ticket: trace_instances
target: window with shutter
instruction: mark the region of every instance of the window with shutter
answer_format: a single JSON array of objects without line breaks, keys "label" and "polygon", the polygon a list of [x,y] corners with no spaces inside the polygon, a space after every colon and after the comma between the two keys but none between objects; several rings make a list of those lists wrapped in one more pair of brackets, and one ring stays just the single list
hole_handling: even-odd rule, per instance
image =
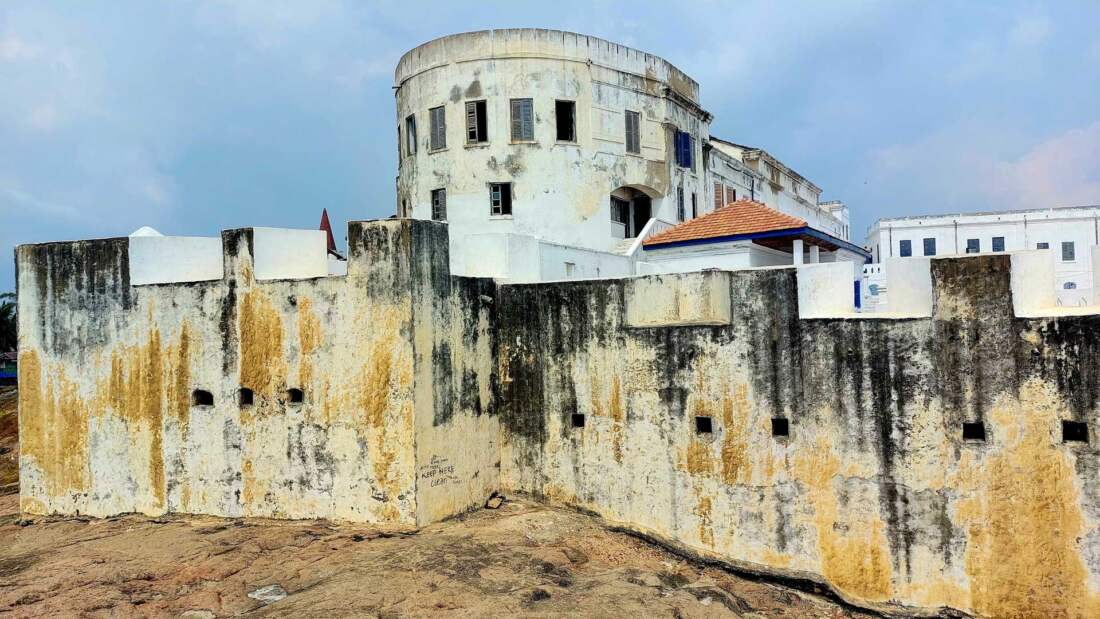
[{"label": "window with shutter", "polygon": [[676,149],[676,159],[677,165],[681,167],[694,169],[693,154],[693,138],[689,133],[677,130],[674,141]]},{"label": "window with shutter", "polygon": [[415,116],[411,115],[406,118],[406,154],[411,156],[416,154],[417,140]]},{"label": "window with shutter", "polygon": [[724,200],[724,187],[722,183],[716,182],[713,184],[714,192],[714,209],[716,210],[721,208],[725,205]]},{"label": "window with shutter", "polygon": [[533,114],[533,99],[511,99],[511,115],[512,141],[534,141]]},{"label": "window with shutter", "polygon": [[634,154],[640,154],[640,113],[628,110],[625,113],[625,124],[626,152]]},{"label": "window with shutter", "polygon": [[444,221],[447,219],[446,206],[446,191],[445,187],[440,189],[432,190],[431,194],[432,214],[432,219],[438,221]]},{"label": "window with shutter", "polygon": [[486,103],[483,99],[479,101],[468,101],[466,104],[466,114],[467,144],[473,144],[488,142],[487,126],[487,112]]},{"label": "window with shutter", "polygon": [[727,205],[737,200],[736,191],[734,187],[730,186],[726,186],[725,203]]},{"label": "window with shutter", "polygon": [[685,218],[685,209],[684,190],[682,186],[677,188],[677,221],[682,222]]},{"label": "window with shutter", "polygon": [[512,211],[511,194],[511,183],[491,183],[489,187],[490,191],[491,215],[511,215]]},{"label": "window with shutter", "polygon": [[431,150],[437,150],[446,148],[446,135],[445,108],[441,106],[429,110],[430,116],[430,146]]}]

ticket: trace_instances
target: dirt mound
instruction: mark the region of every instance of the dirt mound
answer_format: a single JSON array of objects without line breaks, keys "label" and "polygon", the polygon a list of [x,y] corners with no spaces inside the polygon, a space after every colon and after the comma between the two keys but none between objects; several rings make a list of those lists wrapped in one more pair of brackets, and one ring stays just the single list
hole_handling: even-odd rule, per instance
[{"label": "dirt mound", "polygon": [[851,617],[860,615],[819,598],[775,585],[744,580],[715,568],[702,567],[631,536],[609,530],[598,519],[529,502],[511,500],[495,510],[481,510],[460,519],[434,524],[416,533],[317,521],[249,521],[199,517],[150,519],[139,517],[22,520],[16,513],[17,496],[0,496],[0,615],[7,609],[15,616],[167,616],[205,618],[244,614],[263,616],[483,617],[487,616],[808,617]]}]

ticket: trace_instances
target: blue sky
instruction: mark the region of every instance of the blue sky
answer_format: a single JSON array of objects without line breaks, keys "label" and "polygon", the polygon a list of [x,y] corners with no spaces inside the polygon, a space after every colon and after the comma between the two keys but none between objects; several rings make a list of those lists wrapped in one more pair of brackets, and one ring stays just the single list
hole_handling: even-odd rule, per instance
[{"label": "blue sky", "polygon": [[[715,115],[713,134],[764,148],[824,188],[823,199],[843,199],[852,211],[854,240],[862,242],[866,226],[880,216],[1100,203],[1100,3],[1094,2],[661,2],[446,3],[329,1],[23,2],[8,0],[0,8],[0,250],[8,256],[17,243],[123,235],[144,224],[172,234],[215,234],[222,228],[252,225],[314,227],[326,206],[340,235],[346,220],[389,216],[394,211],[395,141],[392,70],[401,53],[434,37],[455,32],[502,27],[548,27],[592,34],[663,56],[700,81],[703,105]],[[13,288],[12,259],[0,259],[0,291]]]}]

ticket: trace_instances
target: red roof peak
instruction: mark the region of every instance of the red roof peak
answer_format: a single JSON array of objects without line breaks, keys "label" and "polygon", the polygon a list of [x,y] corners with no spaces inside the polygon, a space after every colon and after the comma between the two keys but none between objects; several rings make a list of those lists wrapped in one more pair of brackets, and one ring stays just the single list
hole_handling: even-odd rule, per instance
[{"label": "red roof peak", "polygon": [[327,212],[327,209],[323,209],[319,229],[327,233],[327,249],[329,253],[336,254],[337,252],[336,245]]},{"label": "red roof peak", "polygon": [[642,245],[651,246],[705,239],[726,237],[796,229],[806,227],[807,221],[778,211],[756,201],[741,199],[699,217],[681,223],[646,239]]}]

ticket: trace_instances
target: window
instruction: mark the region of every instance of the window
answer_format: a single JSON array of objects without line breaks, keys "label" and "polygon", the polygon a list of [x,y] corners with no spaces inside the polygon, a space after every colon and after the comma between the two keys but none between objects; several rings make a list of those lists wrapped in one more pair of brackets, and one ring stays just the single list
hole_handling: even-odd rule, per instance
[{"label": "window", "polygon": [[1036,245],[1036,249],[1049,249],[1049,243],[1047,242],[1038,242]]},{"label": "window", "polygon": [[417,141],[415,117],[414,115],[410,115],[405,119],[406,151],[407,155],[411,156],[416,154]]},{"label": "window", "polygon": [[983,422],[964,422],[962,425],[962,436],[964,440],[971,441],[980,441],[984,442],[987,439]]},{"label": "window", "polygon": [[466,103],[466,114],[467,144],[475,144],[488,142],[487,126],[487,114],[486,103],[483,99],[479,101],[470,101]]},{"label": "window", "polygon": [[726,186],[725,204],[729,204],[737,200],[736,194],[736,190],[731,186]]},{"label": "window", "polygon": [[571,416],[571,426],[574,428],[581,428],[585,427],[585,415],[580,413],[572,413]]},{"label": "window", "polygon": [[1004,237],[993,237],[991,245],[992,245],[992,251],[997,252],[1004,252]]},{"label": "window", "polygon": [[785,418],[775,418],[771,419],[772,433],[773,437],[784,437],[789,436],[789,420]]},{"label": "window", "polygon": [[640,113],[628,110],[625,113],[625,124],[626,152],[634,154],[640,154]]},{"label": "window", "polygon": [[501,216],[512,214],[512,200],[511,183],[490,183],[490,192],[491,214]]},{"label": "window", "polygon": [[697,434],[708,434],[713,433],[712,418],[708,416],[695,416],[695,428]]},{"label": "window", "polygon": [[979,239],[968,239],[966,243],[966,250],[965,250],[967,254],[978,253],[980,252],[980,243]]},{"label": "window", "polygon": [[798,195],[800,187],[799,182],[792,177],[791,190],[796,196]]},{"label": "window", "polygon": [[240,388],[238,395],[238,402],[240,407],[251,407],[254,403],[254,395],[252,390],[247,388]]},{"label": "window", "polygon": [[936,256],[936,238],[923,238],[923,256]]},{"label": "window", "polygon": [[1063,289],[1066,290],[1072,290],[1076,289],[1076,283],[1071,281],[1068,281],[1063,284]]},{"label": "window", "polygon": [[446,148],[446,133],[445,110],[444,106],[440,106],[429,110],[430,122],[430,150],[438,150]]},{"label": "window", "polygon": [[770,182],[776,185],[781,185],[781,178],[779,170],[775,166],[771,164],[766,162],[765,165],[766,170],[768,173]]},{"label": "window", "polygon": [[526,98],[524,99],[511,99],[511,137],[512,141],[534,141],[533,99]]},{"label": "window", "polygon": [[902,257],[910,257],[912,254],[911,240],[901,240],[899,243],[899,255]]},{"label": "window", "polygon": [[291,388],[287,390],[286,395],[287,402],[294,404],[301,404],[304,400],[304,392],[300,389],[295,388]]},{"label": "window", "polygon": [[576,142],[575,121],[575,101],[555,101],[556,139],[559,141]]},{"label": "window", "polygon": [[616,197],[612,196],[610,201],[611,207],[611,221],[627,226],[629,222],[629,203],[626,201]]},{"label": "window", "polygon": [[677,188],[677,221],[683,222],[685,218],[684,190],[682,186]]},{"label": "window", "polygon": [[691,195],[692,215],[693,219],[698,217],[697,195],[694,191]]},{"label": "window", "polygon": [[713,184],[714,190],[714,209],[716,210],[720,208],[725,205],[724,196],[724,187],[722,183],[716,182]]},{"label": "window", "polygon": [[1079,422],[1067,420],[1062,420],[1062,430],[1063,442],[1082,442],[1087,443],[1089,439],[1087,424],[1083,422]]},{"label": "window", "polygon": [[213,406],[214,402],[213,396],[211,392],[203,390],[194,390],[192,394],[192,406]]},{"label": "window", "polygon": [[446,204],[446,191],[445,187],[440,189],[432,190],[431,193],[432,219],[438,221],[444,221],[447,219]]},{"label": "window", "polygon": [[572,262],[564,262],[565,271],[566,278],[570,278],[574,277],[576,264]]},{"label": "window", "polygon": [[694,154],[693,139],[689,133],[677,130],[675,136],[674,144],[676,151],[676,164],[681,167],[694,169],[693,152]]},{"label": "window", "polygon": [[1062,250],[1062,261],[1070,262],[1075,260],[1075,246],[1074,242],[1062,242],[1061,246]]}]

